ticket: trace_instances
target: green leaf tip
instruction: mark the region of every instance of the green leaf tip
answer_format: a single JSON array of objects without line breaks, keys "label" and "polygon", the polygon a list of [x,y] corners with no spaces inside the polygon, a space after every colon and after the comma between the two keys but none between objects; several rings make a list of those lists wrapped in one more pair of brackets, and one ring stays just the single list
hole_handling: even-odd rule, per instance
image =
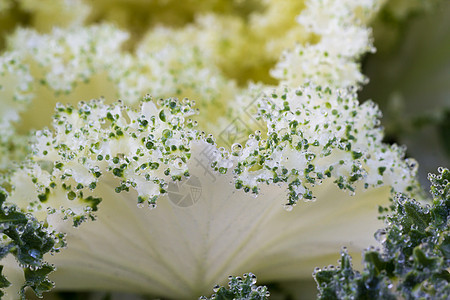
[{"label": "green leaf tip", "polygon": [[[21,298],[25,300],[25,290],[28,286],[35,292],[38,297],[42,297],[42,293],[51,290],[54,285],[46,276],[56,268],[43,262],[43,257],[46,253],[53,252],[58,252],[60,248],[65,245],[63,234],[52,232],[48,232],[46,228],[31,215],[23,213],[14,205],[5,204],[8,195],[6,191],[0,188],[0,232],[3,236],[1,244],[1,259],[10,254],[14,255],[19,264],[23,269],[25,278],[25,282],[20,291]],[[2,275],[0,275],[0,289],[4,289],[10,285],[9,281]],[[3,296],[4,292],[0,290],[0,295]],[[0,271],[4,268],[0,265]]]},{"label": "green leaf tip", "polygon": [[199,300],[234,300],[232,299],[241,300],[264,300],[269,298],[270,294],[266,286],[256,286],[257,279],[255,275],[251,273],[246,273],[241,277],[229,276],[228,288],[222,286],[216,285],[213,289],[215,293],[210,298],[204,297],[200,297]]},{"label": "green leaf tip", "polygon": [[27,287],[31,288],[38,297],[42,298],[42,293],[50,291],[54,287],[54,283],[48,279],[48,274],[54,271],[56,269],[51,265],[45,264],[40,267],[35,269],[28,268],[24,269],[25,283],[22,288],[21,292],[22,296],[22,299],[24,299],[25,292],[25,288]]}]

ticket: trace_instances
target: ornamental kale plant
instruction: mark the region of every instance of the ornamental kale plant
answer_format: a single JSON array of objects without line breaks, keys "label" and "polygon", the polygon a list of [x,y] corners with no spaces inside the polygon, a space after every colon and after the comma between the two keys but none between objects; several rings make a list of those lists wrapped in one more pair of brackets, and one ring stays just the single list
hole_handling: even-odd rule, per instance
[{"label": "ornamental kale plant", "polygon": [[[368,80],[361,71],[361,57],[375,51],[371,26],[385,28],[384,14],[397,15],[398,22],[428,5],[420,1],[346,0],[297,1],[293,0],[236,1],[52,0],[0,0],[0,194],[1,266],[0,286],[3,298],[14,299],[51,291],[89,291],[124,292],[168,299],[193,299],[213,293],[211,299],[266,299],[270,293],[266,286],[256,286],[256,275],[262,284],[309,279],[314,268],[334,261],[337,248],[347,245],[340,270],[323,270],[315,272],[321,298],[385,295],[446,295],[446,226],[446,199],[434,194],[435,206],[424,208],[412,200],[425,201],[416,176],[418,163],[405,155],[405,147],[384,142],[380,109],[370,100],[361,103],[358,94]],[[387,229],[377,234],[385,250],[364,252],[365,268],[360,274],[353,270],[349,259],[374,242],[371,234],[384,225],[377,218],[377,208],[393,206]],[[444,170],[433,180],[433,189],[446,185],[448,171]]]}]

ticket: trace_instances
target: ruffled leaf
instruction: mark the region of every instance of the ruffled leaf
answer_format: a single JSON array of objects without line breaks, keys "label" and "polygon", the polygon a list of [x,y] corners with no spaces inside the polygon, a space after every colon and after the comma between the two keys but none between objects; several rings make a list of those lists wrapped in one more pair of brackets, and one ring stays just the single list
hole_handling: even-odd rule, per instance
[{"label": "ruffled leaf", "polygon": [[433,204],[425,206],[403,196],[399,195],[395,202],[392,214],[386,218],[388,227],[378,230],[375,236],[383,245],[383,250],[372,248],[367,250],[363,256],[364,270],[360,273],[353,270],[350,263],[351,259],[346,251],[341,252],[341,266],[336,269],[316,269],[314,276],[319,288],[320,299],[350,298],[355,299],[396,299],[400,298],[411,299],[425,298],[440,299],[447,299],[450,295],[450,274],[448,270],[450,263],[448,253],[450,233],[449,225],[450,217],[450,173],[448,169],[441,168],[438,175],[430,175],[431,191],[433,198]]}]

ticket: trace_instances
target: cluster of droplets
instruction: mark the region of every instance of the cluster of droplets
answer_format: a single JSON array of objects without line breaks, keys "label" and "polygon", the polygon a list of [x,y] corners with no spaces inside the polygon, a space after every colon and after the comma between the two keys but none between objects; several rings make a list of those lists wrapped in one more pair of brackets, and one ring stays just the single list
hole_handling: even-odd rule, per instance
[{"label": "cluster of droplets", "polygon": [[448,199],[450,196],[449,197],[450,191],[450,181],[449,170],[445,168],[439,166],[438,171],[438,175],[429,173],[428,178],[432,184],[431,189],[431,193],[438,199]]},{"label": "cluster of droplets", "polygon": [[146,95],[138,111],[129,108],[120,101],[112,105],[105,105],[102,99],[79,103],[77,108],[67,105],[57,104],[53,124],[54,130],[44,130],[36,132],[36,142],[33,146],[33,158],[12,176],[17,180],[30,180],[35,189],[36,199],[18,199],[19,206],[33,213],[51,208],[52,212],[61,212],[65,219],[72,219],[76,226],[89,219],[95,219],[95,212],[102,199],[96,196],[96,190],[99,185],[105,184],[111,186],[118,193],[134,190],[138,193],[138,206],[156,207],[156,201],[159,196],[166,193],[169,181],[176,181],[189,176],[187,165],[190,155],[190,142],[197,138],[196,123],[188,118],[198,112],[192,108],[194,102],[187,99],[179,100],[174,98],[154,100]]},{"label": "cluster of droplets", "polygon": [[269,298],[270,294],[266,286],[256,286],[257,278],[254,274],[250,273],[245,273],[242,277],[238,276],[229,276],[228,288],[218,285],[213,287],[214,294],[209,298],[203,296],[199,298],[199,300],[228,299],[237,299],[260,300],[264,300]]},{"label": "cluster of droplets", "polygon": [[359,273],[352,270],[352,266],[351,259],[348,254],[348,251],[346,247],[342,247],[341,252],[341,257],[338,261],[338,266],[331,265],[322,268],[318,267],[315,268],[312,274],[318,284],[319,288],[323,290],[329,288],[330,282],[331,284],[330,278],[335,276],[341,272],[347,276],[339,279],[340,286],[336,286],[336,294],[340,297],[344,296],[348,290],[355,291],[355,287],[349,283],[356,277],[359,276]]},{"label": "cluster of droplets", "polygon": [[[371,269],[367,272],[362,273],[352,268],[351,258],[346,247],[343,247],[341,251],[341,257],[338,261],[339,265],[336,267],[332,265],[322,268],[316,268],[312,274],[318,285],[319,292],[318,299],[365,299],[395,299],[394,294],[389,290],[393,288],[392,282],[387,278],[382,277],[378,279],[376,272],[376,266],[370,265]],[[364,251],[363,255],[366,260],[366,267],[374,260],[379,250],[372,247]],[[386,271],[382,271],[385,276]]]},{"label": "cluster of droplets", "polygon": [[[236,188],[257,195],[261,184],[265,183],[270,185],[287,186],[287,196],[286,209],[290,210],[299,200],[312,201],[316,199],[311,189],[327,180],[332,180],[341,189],[347,190],[350,194],[354,195],[357,182],[362,181],[365,188],[389,184],[398,192],[411,192],[416,185],[414,177],[416,170],[416,161],[403,159],[404,151],[401,147],[382,144],[382,133],[379,127],[379,110],[371,101],[360,105],[356,99],[356,90],[352,88],[342,90],[308,84],[296,90],[284,88],[262,95],[258,101],[259,118],[267,124],[267,131],[263,132],[258,130],[251,134],[245,144],[233,144],[229,152],[222,149],[211,166],[220,173],[227,173],[231,165]],[[214,145],[215,141],[212,136],[207,136],[206,141]]]}]

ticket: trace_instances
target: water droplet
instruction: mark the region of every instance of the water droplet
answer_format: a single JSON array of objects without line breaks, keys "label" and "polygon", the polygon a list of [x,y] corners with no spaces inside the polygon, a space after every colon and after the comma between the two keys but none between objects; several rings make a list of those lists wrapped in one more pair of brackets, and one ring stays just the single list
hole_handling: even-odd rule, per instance
[{"label": "water droplet", "polygon": [[411,158],[407,158],[409,159],[405,159],[405,161],[407,165],[411,172],[415,173],[416,171],[417,173],[418,168],[418,164],[416,160]]},{"label": "water droplet", "polygon": [[237,143],[236,143],[231,146],[231,150],[233,154],[237,154],[239,155],[242,151],[243,148],[241,144]]},{"label": "water droplet", "polygon": [[215,285],[213,288],[213,291],[216,293],[219,291],[220,287],[219,285]]},{"label": "water droplet", "polygon": [[180,159],[179,157],[175,159],[174,162],[174,166],[179,169],[182,169],[184,165],[184,163],[181,158]]},{"label": "water droplet", "polygon": [[375,239],[381,243],[384,243],[386,240],[386,231],[383,229],[379,229],[375,234]]},{"label": "water droplet", "polygon": [[411,244],[411,238],[409,236],[405,236],[403,240],[404,243],[408,246],[412,245]]},{"label": "water droplet", "polygon": [[35,258],[35,259],[39,257],[40,252],[39,251],[35,249],[32,249],[29,251],[29,255],[34,258]]},{"label": "water droplet", "polygon": [[35,266],[29,265],[29,269],[32,271],[36,271],[38,268],[39,267]]}]

